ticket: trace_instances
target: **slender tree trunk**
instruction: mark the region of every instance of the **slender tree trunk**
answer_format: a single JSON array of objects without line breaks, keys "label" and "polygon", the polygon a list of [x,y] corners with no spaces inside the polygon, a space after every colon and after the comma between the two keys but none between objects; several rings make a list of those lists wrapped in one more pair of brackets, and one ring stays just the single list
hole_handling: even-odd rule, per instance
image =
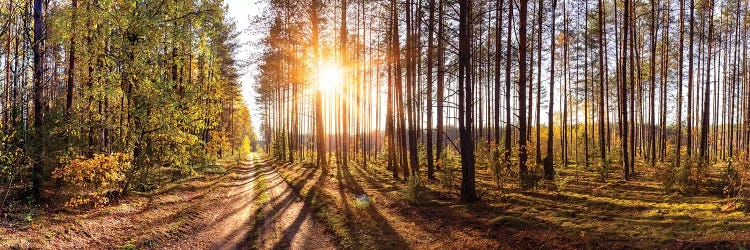
[{"label": "slender tree trunk", "polygon": [[[655,69],[656,47],[656,43],[657,27],[655,23],[656,15],[656,5],[654,0],[651,0],[651,41],[650,48],[651,46],[650,75],[651,79],[650,92],[650,104],[649,108],[650,112],[650,123],[649,121],[650,133],[649,137],[650,139],[650,155],[651,165],[652,169],[655,165],[656,159],[656,136],[655,132],[656,128],[655,121],[655,90],[656,80]],[[662,105],[662,109],[664,108]]]},{"label": "slender tree trunk", "polygon": [[689,158],[692,154],[692,146],[693,114],[693,78],[693,70],[694,62],[693,64],[694,36],[694,0],[690,0],[690,11],[689,38],[690,36],[688,63],[688,87],[687,120],[687,133],[686,140],[687,154]]},{"label": "slender tree trunk", "polygon": [[392,15],[393,21],[392,42],[392,56],[395,61],[395,67],[394,72],[395,76],[396,104],[398,105],[397,110],[398,121],[399,125],[398,134],[401,147],[400,146],[401,156],[401,165],[405,181],[410,175],[409,168],[408,168],[406,144],[407,145],[405,127],[406,129],[406,123],[404,111],[404,104],[401,69],[402,69],[400,56],[399,33],[397,9],[396,3],[394,3],[394,9]]},{"label": "slender tree trunk", "polygon": [[473,138],[472,132],[473,128],[472,121],[473,123],[473,96],[470,75],[471,50],[470,46],[471,32],[470,34],[471,26],[470,20],[471,14],[471,5],[469,0],[459,0],[459,57],[458,93],[459,103],[459,126],[462,170],[461,195],[463,201],[468,202],[479,200],[475,188],[475,164]]},{"label": "slender tree trunk", "polygon": [[714,39],[713,36],[714,29],[713,24],[713,0],[709,0],[708,7],[709,17],[707,47],[708,45],[707,55],[707,61],[705,69],[706,71],[706,75],[704,89],[702,120],[701,130],[700,153],[701,164],[705,164],[708,163],[708,137],[710,105],[711,75],[711,69],[712,51]]},{"label": "slender tree trunk", "polygon": [[[506,39],[507,47],[505,53],[506,63],[505,74],[505,92],[506,108],[505,106],[506,114],[504,144],[504,161],[509,171],[512,164],[510,160],[512,149],[511,144],[512,130],[511,119],[512,121],[511,113],[512,115],[511,106],[511,63],[512,39]],[[507,37],[510,38],[512,34],[513,26],[513,5],[511,1],[508,7],[508,18]]]},{"label": "slender tree trunk", "polygon": [[553,0],[551,21],[552,25],[550,44],[551,48],[550,59],[550,71],[549,94],[548,119],[547,158],[544,161],[544,177],[549,180],[553,179],[555,174],[554,167],[554,150],[553,146],[554,136],[554,97],[555,53],[556,46],[555,41],[556,37],[555,33],[556,23],[556,18],[557,0]]},{"label": "slender tree trunk", "polygon": [[605,130],[605,114],[604,110],[605,104],[605,96],[608,94],[605,91],[605,80],[604,59],[605,49],[603,45],[604,39],[603,34],[605,29],[604,20],[603,0],[598,0],[598,17],[599,29],[598,33],[599,55],[599,88],[600,92],[598,109],[599,127],[600,152],[602,164],[607,165],[607,160],[606,137]]},{"label": "slender tree trunk", "polygon": [[433,144],[432,127],[433,104],[432,100],[433,70],[434,48],[434,28],[435,0],[430,0],[429,11],[428,45],[427,56],[427,66],[426,64],[427,72],[427,112],[426,143],[427,165],[428,170],[427,174],[429,180],[435,180],[434,173],[433,153],[432,148]]},{"label": "slender tree trunk", "polygon": [[519,106],[519,154],[519,174],[522,180],[527,178],[528,172],[526,162],[528,157],[527,152],[527,136],[526,105],[526,85],[527,75],[526,71],[527,67],[526,49],[527,41],[527,36],[526,32],[527,26],[527,0],[520,0],[519,9],[519,86],[518,90],[519,94],[518,100]]},{"label": "slender tree trunk", "polygon": [[32,195],[37,200],[41,199],[41,191],[43,164],[43,157],[45,154],[44,139],[44,116],[42,112],[44,103],[42,103],[43,95],[43,53],[45,36],[44,33],[44,23],[43,0],[34,0],[33,5],[34,28],[33,45],[33,82],[34,88],[33,95],[34,115],[35,147],[34,160],[32,174]]},{"label": "slender tree trunk", "polygon": [[589,41],[588,43],[589,36],[589,32],[588,19],[589,15],[588,2],[585,2],[585,18],[586,22],[585,26],[583,42],[584,42],[584,83],[584,146],[585,168],[588,169],[590,161],[589,156],[589,95],[588,97],[589,89]]},{"label": "slender tree trunk", "polygon": [[497,0],[495,3],[495,9],[496,15],[495,19],[496,23],[495,36],[495,46],[494,69],[495,73],[494,82],[494,141],[495,145],[499,150],[500,136],[500,119],[501,115],[500,110],[500,82],[501,80],[499,76],[501,64],[500,65],[501,52],[502,16],[502,8],[504,1],[502,0]]},{"label": "slender tree trunk", "polygon": [[[326,135],[324,124],[322,98],[322,91],[318,88],[315,92],[315,114],[316,132],[317,136],[316,140],[317,144],[317,165],[320,166],[326,173],[328,161],[327,160]],[[310,12],[311,26],[312,26],[311,43],[313,50],[313,61],[316,62],[319,60],[319,43],[318,39],[319,27],[319,18],[318,11],[320,7],[319,0],[312,0]],[[314,62],[313,71],[319,75],[318,64]],[[319,79],[319,76],[313,79]]]},{"label": "slender tree trunk", "polygon": [[436,148],[436,159],[442,159],[444,138],[444,98],[445,60],[445,45],[444,8],[444,0],[439,0],[438,29],[438,34],[437,55],[438,59],[437,66],[437,89],[436,93],[437,105]]},{"label": "slender tree trunk", "polygon": [[348,64],[348,58],[347,45],[348,41],[347,20],[347,0],[341,0],[341,11],[340,34],[340,57],[342,68],[342,90],[343,94],[342,107],[342,113],[339,118],[341,119],[342,127],[342,157],[341,161],[344,167],[348,167],[348,158],[350,134],[349,131],[349,108],[348,108],[350,100],[348,97],[350,86],[349,76]]},{"label": "slender tree trunk", "polygon": [[676,121],[677,125],[676,142],[676,152],[675,154],[676,166],[681,166],[681,159],[682,137],[682,114],[683,82],[684,74],[683,70],[684,54],[684,18],[685,0],[680,0],[680,7],[679,28],[680,32],[679,37],[679,49],[678,78],[678,83],[677,90],[678,88],[677,101],[677,116]]},{"label": "slender tree trunk", "polygon": [[628,46],[629,26],[630,16],[629,18],[630,7],[629,0],[624,0],[622,43],[622,56],[620,77],[621,75],[620,98],[620,132],[622,140],[622,157],[625,180],[628,180],[630,176],[629,171],[630,170],[628,148],[628,142],[629,138],[628,134],[628,122],[627,93],[627,80]]},{"label": "slender tree trunk", "polygon": [[537,70],[536,109],[536,122],[535,126],[536,130],[536,141],[535,139],[536,148],[535,152],[536,156],[536,163],[542,163],[541,153],[541,128],[540,124],[541,104],[541,88],[542,84],[541,75],[542,70],[541,63],[543,58],[542,53],[542,41],[543,21],[544,0],[539,0],[538,5],[538,9],[537,24],[538,28],[537,49],[538,55],[537,66]]}]

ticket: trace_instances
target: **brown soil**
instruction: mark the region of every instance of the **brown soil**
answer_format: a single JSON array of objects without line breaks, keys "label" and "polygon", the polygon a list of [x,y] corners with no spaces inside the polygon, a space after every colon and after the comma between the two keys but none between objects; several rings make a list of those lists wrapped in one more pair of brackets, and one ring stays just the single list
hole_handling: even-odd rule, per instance
[{"label": "brown soil", "polygon": [[[212,249],[289,248],[300,249],[333,248],[329,237],[310,219],[308,205],[301,201],[298,195],[290,190],[268,163],[255,158],[230,169],[226,174],[208,174],[186,180],[181,183],[145,194],[134,195],[122,200],[118,204],[86,211],[72,211],[64,212],[40,211],[30,223],[8,227],[0,227],[0,248],[67,249],[79,248],[90,249],[135,248],[164,249]],[[270,194],[271,202],[265,203],[258,202],[265,193],[266,198]],[[268,184],[261,188],[257,185],[262,182]]]}]

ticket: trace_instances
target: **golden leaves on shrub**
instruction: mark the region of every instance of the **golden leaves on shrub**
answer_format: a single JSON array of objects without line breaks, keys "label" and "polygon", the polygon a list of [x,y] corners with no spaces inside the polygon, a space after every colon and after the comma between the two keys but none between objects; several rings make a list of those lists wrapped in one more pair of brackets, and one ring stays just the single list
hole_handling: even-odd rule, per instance
[{"label": "golden leaves on shrub", "polygon": [[132,157],[130,154],[118,153],[108,155],[97,154],[92,158],[87,158],[79,156],[72,160],[67,164],[54,170],[51,177],[58,180],[63,184],[60,195],[67,200],[65,204],[66,207],[96,206],[107,204],[110,200],[107,193],[114,192],[121,192],[124,187],[126,179],[126,174],[131,167]]}]

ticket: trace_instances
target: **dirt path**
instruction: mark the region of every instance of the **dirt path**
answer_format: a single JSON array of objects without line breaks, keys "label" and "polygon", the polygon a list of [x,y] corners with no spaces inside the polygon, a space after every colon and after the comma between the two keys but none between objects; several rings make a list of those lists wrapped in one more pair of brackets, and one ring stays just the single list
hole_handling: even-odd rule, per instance
[{"label": "dirt path", "polygon": [[265,249],[333,249],[334,245],[330,236],[325,233],[323,226],[312,220],[310,202],[301,198],[295,191],[293,191],[284,179],[280,177],[275,167],[272,172],[266,176],[269,187],[270,201],[266,208],[263,226],[260,234],[259,243],[260,248]]},{"label": "dirt path", "polygon": [[191,179],[176,185],[142,195],[135,195],[122,201],[117,205],[91,210],[84,213],[48,213],[41,216],[25,228],[0,228],[0,248],[67,249],[76,248],[93,249],[134,248],[159,249],[334,249],[331,239],[310,217],[309,204],[302,201],[279,176],[275,167],[272,163],[254,156],[251,160],[228,170],[227,175],[208,175]]},{"label": "dirt path", "polygon": [[255,202],[264,190],[257,188],[258,182],[262,182],[271,171],[265,167],[265,162],[259,162],[254,155],[250,162],[236,171],[236,175],[227,181],[228,188],[214,193],[217,197],[215,204],[205,204],[211,207],[200,218],[202,227],[194,232],[179,235],[178,242],[167,242],[156,248],[203,249],[239,249],[252,248],[256,237],[253,233],[257,219],[255,219],[261,204]]},{"label": "dirt path", "polygon": [[226,191],[224,202],[215,205],[216,210],[206,218],[208,227],[201,230],[196,234],[188,235],[181,241],[174,244],[166,244],[164,248],[197,249],[247,249],[251,248],[266,249],[333,249],[334,245],[322,227],[312,220],[309,207],[288,185],[278,174],[274,165],[270,162],[253,159],[247,172],[238,181],[234,183],[236,187]]}]

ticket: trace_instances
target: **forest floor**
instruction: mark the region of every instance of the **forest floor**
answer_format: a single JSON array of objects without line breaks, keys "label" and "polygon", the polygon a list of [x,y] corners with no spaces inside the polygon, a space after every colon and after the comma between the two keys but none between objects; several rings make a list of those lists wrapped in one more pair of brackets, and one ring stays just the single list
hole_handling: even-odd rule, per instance
[{"label": "forest floor", "polygon": [[460,170],[450,185],[445,182],[426,182],[423,189],[414,184],[395,180],[385,168],[372,163],[367,166],[350,162],[348,167],[333,165],[324,175],[321,169],[310,164],[278,164],[280,173],[303,197],[309,197],[315,214],[333,236],[338,246],[344,248],[365,249],[634,249],[744,249],[750,244],[750,217],[738,209],[726,198],[712,195],[686,196],[675,193],[665,193],[652,174],[644,173],[627,182],[618,178],[614,172],[603,182],[596,171],[572,166],[558,170],[558,182],[544,182],[541,188],[531,191],[521,191],[516,188],[516,179],[504,178],[505,188],[498,188],[488,168],[477,168],[477,188],[482,197],[481,202],[462,204],[459,197]]},{"label": "forest floor", "polygon": [[269,162],[254,157],[249,161],[227,167],[225,171],[208,172],[200,176],[184,180],[177,184],[147,193],[131,195],[116,204],[86,211],[52,211],[34,210],[25,215],[4,215],[0,222],[0,249],[71,249],[75,248],[96,249],[135,249],[139,248],[160,249],[214,249],[333,248],[331,238],[311,218],[308,208],[297,193],[292,191]]},{"label": "forest floor", "polygon": [[750,245],[750,218],[724,197],[708,195],[688,196],[665,192],[650,173],[642,173],[626,183],[614,173],[603,182],[596,171],[572,166],[558,169],[558,181],[543,183],[540,188],[530,191],[517,190],[513,177],[502,178],[503,188],[498,188],[489,169],[479,166],[477,170],[477,187],[482,201],[469,204],[460,203],[458,192],[460,172],[438,171],[439,181],[425,181],[423,186],[394,179],[384,167],[372,162],[366,166],[351,161],[347,167],[333,164],[325,171],[308,163],[277,162],[255,156],[251,160],[238,164],[228,164],[225,171],[212,171],[148,193],[133,194],[115,204],[86,211],[49,211],[38,209],[27,214],[4,215],[0,222],[0,249],[17,248],[68,249],[72,248],[169,249],[518,249],[736,249]]}]

